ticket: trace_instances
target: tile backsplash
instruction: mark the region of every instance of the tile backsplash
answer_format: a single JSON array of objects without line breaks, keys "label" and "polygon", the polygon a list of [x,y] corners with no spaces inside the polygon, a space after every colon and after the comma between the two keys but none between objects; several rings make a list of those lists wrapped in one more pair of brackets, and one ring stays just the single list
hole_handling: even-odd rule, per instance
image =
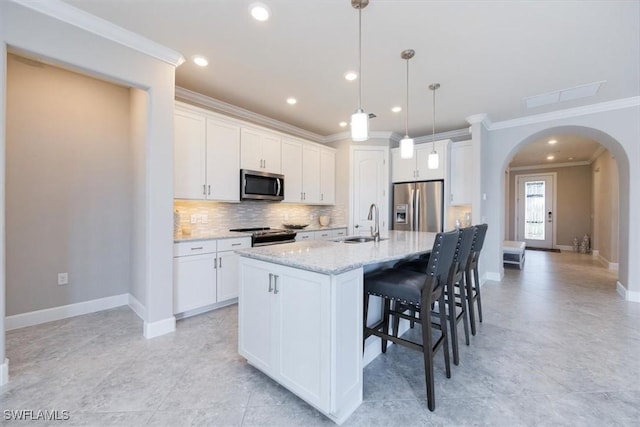
[{"label": "tile backsplash", "polygon": [[[307,224],[319,226],[319,215],[327,215],[331,217],[330,225],[347,225],[346,207],[342,205],[328,206],[317,206],[258,201],[245,201],[238,203],[230,203],[203,201],[174,200],[174,211],[179,212],[179,230],[190,229],[192,235],[204,235],[217,232],[226,231],[233,228],[267,227],[282,228],[284,223]],[[191,215],[195,215],[198,222],[191,224]],[[203,223],[203,216],[206,217],[206,223]]]}]

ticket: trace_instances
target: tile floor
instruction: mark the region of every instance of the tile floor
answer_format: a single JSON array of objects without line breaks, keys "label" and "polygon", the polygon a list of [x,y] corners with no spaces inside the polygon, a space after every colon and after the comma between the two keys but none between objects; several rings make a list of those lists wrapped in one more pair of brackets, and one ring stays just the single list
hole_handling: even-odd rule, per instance
[{"label": "tile floor", "polygon": [[[461,345],[461,364],[453,368],[452,379],[445,379],[442,357],[436,357],[436,412],[427,411],[423,369],[420,353],[395,345],[371,363],[364,371],[364,404],[344,423],[348,426],[451,426],[470,425],[505,426],[577,426],[640,425],[640,304],[626,303],[615,293],[616,276],[585,255],[528,251],[524,271],[508,269],[503,282],[487,282],[483,288],[484,321],[469,347]],[[237,356],[236,306],[179,321],[176,333],[150,340],[141,337],[142,323],[129,308],[120,308],[9,332],[6,339],[12,382],[0,389],[0,409],[70,410],[70,420],[52,425],[182,426],[187,425],[254,426],[310,426],[334,424]],[[25,426],[25,421],[4,421],[0,423]]]}]

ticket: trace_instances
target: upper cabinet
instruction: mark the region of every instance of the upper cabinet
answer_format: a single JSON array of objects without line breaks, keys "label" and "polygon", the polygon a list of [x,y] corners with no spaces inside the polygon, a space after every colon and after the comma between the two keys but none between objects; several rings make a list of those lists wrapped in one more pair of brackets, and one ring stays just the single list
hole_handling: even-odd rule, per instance
[{"label": "upper cabinet", "polygon": [[471,204],[471,193],[472,171],[473,166],[472,157],[472,148],[471,141],[462,141],[451,144],[450,184],[450,190],[451,192],[449,201],[451,205],[464,205]]},{"label": "upper cabinet", "polygon": [[183,108],[178,105],[175,110],[174,121],[174,198],[184,199],[234,201],[239,201],[240,133],[240,127],[234,123],[204,115],[187,107]]},{"label": "upper cabinet", "polygon": [[251,170],[275,173],[279,174],[282,173],[281,162],[281,142],[279,136],[264,131],[251,128],[243,128],[241,132],[241,168]]},{"label": "upper cabinet", "polygon": [[317,144],[290,138],[282,138],[282,172],[285,177],[285,198],[283,202],[313,204],[335,204],[335,151],[330,148],[323,147]]},{"label": "upper cabinet", "polygon": [[[445,179],[445,164],[447,160],[447,146],[450,140],[444,140],[433,143],[416,144],[414,148],[414,156],[409,159],[402,159],[400,156],[400,148],[395,148],[391,150],[392,158],[392,183],[403,182]],[[439,162],[437,169],[428,169],[428,156],[434,148],[439,156]]]}]

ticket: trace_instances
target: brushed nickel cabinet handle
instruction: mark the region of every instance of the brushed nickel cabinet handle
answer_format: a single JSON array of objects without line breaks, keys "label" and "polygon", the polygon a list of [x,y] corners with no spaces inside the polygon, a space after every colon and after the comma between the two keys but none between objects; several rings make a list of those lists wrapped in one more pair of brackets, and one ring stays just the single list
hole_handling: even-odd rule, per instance
[{"label": "brushed nickel cabinet handle", "polygon": [[269,283],[268,292],[272,292],[273,290],[273,276],[275,276],[271,273],[269,273]]},{"label": "brushed nickel cabinet handle", "polygon": [[274,275],[274,288],[273,292],[274,294],[278,294],[278,280],[279,276],[278,275]]},{"label": "brushed nickel cabinet handle", "polygon": [[204,248],[201,246],[199,247],[195,247],[189,248],[193,251],[194,250],[201,250]]}]

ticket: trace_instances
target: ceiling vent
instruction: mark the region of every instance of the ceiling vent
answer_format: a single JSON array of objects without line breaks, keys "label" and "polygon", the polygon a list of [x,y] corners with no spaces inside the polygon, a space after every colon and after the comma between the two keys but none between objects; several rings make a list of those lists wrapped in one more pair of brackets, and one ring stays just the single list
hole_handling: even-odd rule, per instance
[{"label": "ceiling vent", "polygon": [[526,108],[532,108],[573,100],[595,96],[598,92],[600,88],[607,81],[599,81],[587,84],[559,90],[524,98],[523,99]]}]

